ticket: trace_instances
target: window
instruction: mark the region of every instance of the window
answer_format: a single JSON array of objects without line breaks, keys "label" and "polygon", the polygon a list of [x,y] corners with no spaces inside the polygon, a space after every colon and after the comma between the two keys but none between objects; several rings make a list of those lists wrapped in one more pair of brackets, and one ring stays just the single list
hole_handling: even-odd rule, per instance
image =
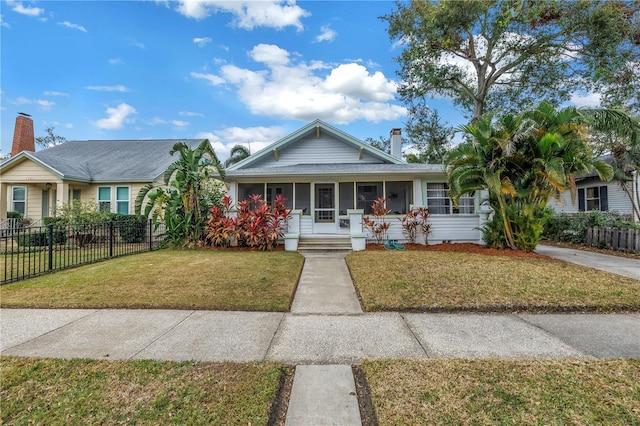
[{"label": "window", "polygon": [[578,188],[578,199],[579,211],[584,211],[599,210],[604,211],[608,210],[608,186],[597,186],[585,188]]},{"label": "window", "polygon": [[295,183],[295,209],[301,210],[303,215],[310,215],[310,183]]},{"label": "window", "polygon": [[409,207],[413,202],[413,182],[409,181],[401,181],[397,182],[391,181],[385,182],[386,202],[386,207],[391,210],[391,214],[405,214],[409,211]]},{"label": "window", "polygon": [[20,213],[24,218],[26,215],[26,187],[22,186],[14,186],[12,189],[12,210]]},{"label": "window", "polygon": [[116,212],[120,214],[129,215],[129,187],[116,187]]},{"label": "window", "polygon": [[467,193],[460,197],[458,204],[458,207],[454,207],[449,195],[449,189],[447,183],[429,183],[427,186],[427,205],[430,214],[471,214],[475,213],[475,200],[474,193]]},{"label": "window", "polygon": [[241,182],[238,186],[238,201],[249,199],[253,195],[261,195],[264,199],[264,184],[262,183],[257,184],[255,183],[246,184]]},{"label": "window", "polygon": [[98,207],[100,212],[111,212],[111,187],[98,187]]},{"label": "window", "polygon": [[354,182],[343,182],[339,184],[339,215],[346,215],[348,209],[354,209]]},{"label": "window", "polygon": [[80,201],[81,199],[81,190],[79,189],[73,189],[72,198],[75,201]]},{"label": "window", "polygon": [[279,184],[267,184],[267,195],[266,200],[269,204],[273,203],[278,195],[282,195],[285,199],[284,204],[287,209],[293,209],[293,184],[289,183],[281,183]]},{"label": "window", "polygon": [[357,199],[356,208],[364,210],[364,214],[371,214],[373,210],[372,209],[372,205],[374,201],[382,196],[382,182],[369,182],[365,183],[357,182],[356,185],[356,195]]}]

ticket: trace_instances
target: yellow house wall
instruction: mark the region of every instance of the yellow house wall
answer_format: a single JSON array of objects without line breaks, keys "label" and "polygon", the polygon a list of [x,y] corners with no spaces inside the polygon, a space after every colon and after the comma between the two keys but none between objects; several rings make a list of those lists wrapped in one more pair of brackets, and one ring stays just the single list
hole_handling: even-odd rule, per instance
[{"label": "yellow house wall", "polygon": [[8,170],[2,172],[0,179],[6,183],[20,183],[24,184],[29,183],[44,183],[49,182],[54,183],[58,178],[52,173],[31,161],[25,161]]}]

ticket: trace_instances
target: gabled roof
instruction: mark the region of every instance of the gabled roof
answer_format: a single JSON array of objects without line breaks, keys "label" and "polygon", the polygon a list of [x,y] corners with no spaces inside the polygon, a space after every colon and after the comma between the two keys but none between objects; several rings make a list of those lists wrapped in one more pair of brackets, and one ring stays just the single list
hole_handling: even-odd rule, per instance
[{"label": "gabled roof", "polygon": [[177,160],[177,156],[170,156],[169,152],[177,142],[182,142],[191,147],[195,147],[201,143],[202,139],[169,139],[165,140],[102,140],[72,141],[37,152],[30,152],[24,151],[0,165],[0,170],[8,169],[28,159],[38,164],[63,179],[90,182],[152,182],[162,175],[167,167]]},{"label": "gabled roof", "polygon": [[406,164],[402,160],[385,153],[354,137],[320,120],[316,120],[285,137],[243,160],[229,167],[226,171],[231,172],[251,168],[258,162],[266,157],[272,155],[273,149],[280,150],[319,130],[330,134],[337,139],[348,145],[352,146],[356,150],[362,149],[369,154],[379,159],[382,163],[391,164]]}]

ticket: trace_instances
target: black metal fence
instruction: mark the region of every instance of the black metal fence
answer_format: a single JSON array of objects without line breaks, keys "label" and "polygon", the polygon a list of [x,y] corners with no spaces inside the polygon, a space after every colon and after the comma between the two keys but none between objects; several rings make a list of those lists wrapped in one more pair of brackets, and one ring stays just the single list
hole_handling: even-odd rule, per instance
[{"label": "black metal fence", "polygon": [[150,251],[157,248],[161,240],[162,229],[155,230],[151,222],[146,220],[137,221],[113,221],[97,223],[69,224],[50,224],[46,226],[4,228],[0,230],[0,284],[13,282],[55,271],[126,255]]}]

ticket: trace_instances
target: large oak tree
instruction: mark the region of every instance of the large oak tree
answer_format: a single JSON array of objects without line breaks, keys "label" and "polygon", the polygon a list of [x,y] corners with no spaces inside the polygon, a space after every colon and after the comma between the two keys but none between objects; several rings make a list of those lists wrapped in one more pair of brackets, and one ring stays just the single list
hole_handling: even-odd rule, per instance
[{"label": "large oak tree", "polygon": [[535,0],[509,0],[439,1],[414,0],[409,3],[398,2],[395,11],[383,17],[389,24],[389,36],[404,46],[403,52],[397,59],[401,67],[399,74],[402,79],[399,92],[404,101],[416,111],[430,97],[448,97],[474,122],[487,111],[511,113],[530,107],[543,99],[557,105],[570,98],[573,91],[600,92],[604,106],[622,106],[632,111],[640,109],[640,1],[570,0],[545,1]]}]

